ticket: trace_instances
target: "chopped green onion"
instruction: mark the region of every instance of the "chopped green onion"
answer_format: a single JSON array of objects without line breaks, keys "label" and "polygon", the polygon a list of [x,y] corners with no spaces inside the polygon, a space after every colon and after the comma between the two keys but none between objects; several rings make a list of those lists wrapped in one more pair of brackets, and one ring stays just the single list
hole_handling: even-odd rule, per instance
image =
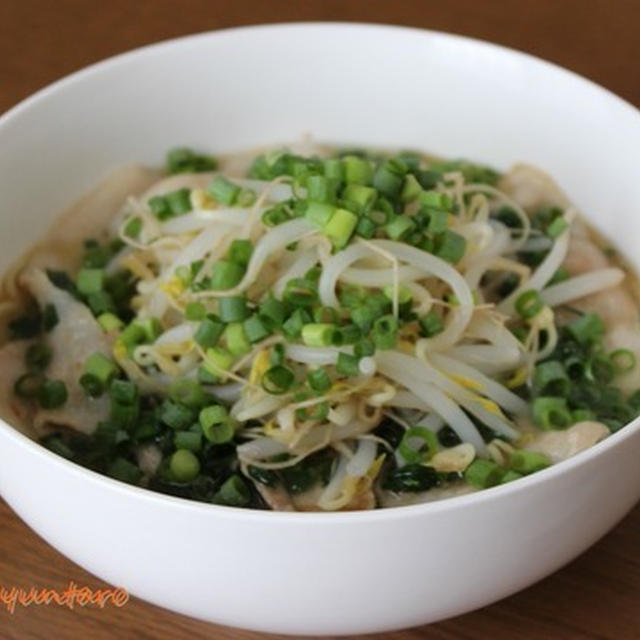
[{"label": "chopped green onion", "polygon": [[251,345],[248,339],[243,323],[240,322],[236,323],[231,323],[225,328],[224,335],[228,351],[235,356],[240,356],[250,352],[251,350]]},{"label": "chopped green onion", "polygon": [[403,161],[396,158],[392,158],[380,164],[376,169],[372,179],[373,186],[381,193],[392,199],[396,199],[399,195],[403,187],[404,181],[404,177],[408,170],[407,166]]},{"label": "chopped green onion", "polygon": [[86,359],[84,367],[84,372],[96,377],[105,387],[118,375],[119,370],[116,364],[109,358],[100,352],[94,352]]},{"label": "chopped green onion", "polygon": [[118,339],[127,349],[129,353],[133,351],[134,347],[143,342],[145,338],[145,333],[141,326],[137,322],[132,322],[121,332]]},{"label": "chopped green onion", "polygon": [[196,418],[193,410],[185,405],[165,400],[162,405],[160,416],[160,420],[168,426],[175,430],[184,430],[191,426]]},{"label": "chopped green onion", "polygon": [[243,324],[245,333],[249,342],[253,344],[259,342],[269,336],[271,332],[265,325],[256,313],[245,320]]},{"label": "chopped green onion", "polygon": [[209,279],[209,287],[213,290],[226,290],[234,287],[239,284],[245,274],[245,270],[244,266],[235,262],[221,260],[214,263],[212,267],[211,275]]},{"label": "chopped green onion", "polygon": [[425,211],[420,213],[420,218],[426,226],[427,231],[431,233],[440,233],[445,232],[448,228],[449,213],[447,211],[436,209],[426,209]]},{"label": "chopped green onion", "polygon": [[249,504],[251,497],[250,491],[246,484],[239,476],[234,474],[227,479],[213,496],[212,501],[214,504],[238,507],[243,507]]},{"label": "chopped green onion", "polygon": [[609,384],[614,378],[616,373],[614,365],[608,357],[597,354],[595,354],[587,360],[585,371],[585,377],[589,380],[603,384]]},{"label": "chopped green onion", "polygon": [[171,383],[169,390],[169,398],[174,402],[185,405],[190,408],[198,408],[210,400],[211,396],[204,391],[198,382],[184,378],[179,378]]},{"label": "chopped green onion", "polygon": [[282,223],[290,219],[290,215],[282,203],[269,209],[262,214],[262,222],[267,226],[272,227]]},{"label": "chopped green onion", "polygon": [[117,331],[121,329],[124,325],[121,319],[113,313],[107,312],[102,314],[97,317],[97,321],[104,331],[107,332]]},{"label": "chopped green onion", "polygon": [[88,268],[83,268],[79,270],[76,280],[76,286],[78,291],[83,295],[87,296],[91,294],[101,292],[104,286],[104,269]]},{"label": "chopped green onion", "polygon": [[31,398],[36,397],[44,382],[44,377],[38,373],[29,372],[22,375],[15,381],[13,389],[16,395],[22,398]]},{"label": "chopped green onion", "polygon": [[419,196],[419,202],[424,207],[436,209],[446,210],[450,209],[452,203],[446,194],[431,190],[423,191]]},{"label": "chopped green onion", "polygon": [[358,216],[350,211],[343,209],[336,209],[329,220],[325,225],[323,230],[325,235],[331,240],[332,244],[335,249],[341,249],[346,246],[358,223]]},{"label": "chopped green onion", "polygon": [[375,311],[368,306],[363,305],[353,308],[351,311],[351,320],[364,334],[368,333],[372,328],[376,315]]},{"label": "chopped green onion", "polygon": [[137,484],[143,476],[142,472],[139,467],[122,457],[117,457],[107,469],[107,475],[117,480],[130,484]]},{"label": "chopped green onion", "polygon": [[111,399],[115,402],[130,405],[134,404],[138,398],[138,390],[135,383],[129,381],[116,379],[112,381],[109,390]]},{"label": "chopped green onion", "polygon": [[98,377],[92,374],[85,373],[80,376],[79,381],[80,386],[82,387],[88,396],[95,398],[100,396],[104,393],[105,387],[104,385]]},{"label": "chopped green onion", "polygon": [[324,160],[323,167],[324,176],[337,182],[342,182],[344,178],[344,168],[342,160],[339,158],[329,158]]},{"label": "chopped green onion", "polygon": [[462,258],[466,251],[466,239],[461,235],[448,229],[436,235],[435,251],[435,255],[452,264],[457,264]]},{"label": "chopped green onion", "polygon": [[188,302],[185,308],[185,318],[190,321],[198,321],[203,320],[206,316],[206,309],[204,305],[198,302]]},{"label": "chopped green onion", "polygon": [[293,306],[311,306],[316,303],[318,299],[317,286],[315,282],[305,278],[295,278],[286,282],[283,298],[285,302]]},{"label": "chopped green onion", "polygon": [[470,464],[464,472],[464,477],[467,483],[478,488],[488,488],[496,485],[500,483],[504,475],[505,471],[493,461],[481,459],[476,459]]},{"label": "chopped green onion", "polygon": [[248,265],[253,251],[253,245],[251,241],[247,239],[234,239],[232,242],[228,252],[228,257],[231,262],[245,267]]},{"label": "chopped green onion", "polygon": [[569,227],[569,223],[562,217],[558,217],[546,228],[546,234],[552,238],[556,238],[566,231]]},{"label": "chopped green onion", "polygon": [[246,299],[240,296],[234,297],[226,297],[218,299],[219,307],[219,314],[221,321],[225,323],[240,322],[247,318],[249,314]]},{"label": "chopped green onion", "polygon": [[360,218],[356,227],[355,234],[367,239],[372,238],[376,232],[377,226],[370,218],[364,217]]},{"label": "chopped green onion", "polygon": [[336,182],[320,175],[309,175],[306,180],[307,198],[309,201],[323,203],[330,203],[334,201],[336,196]]},{"label": "chopped green onion", "polygon": [[290,390],[294,383],[295,377],[292,371],[288,368],[281,365],[270,367],[263,375],[262,380],[262,386],[264,390],[271,394],[278,395],[285,393]]},{"label": "chopped green onion", "polygon": [[273,297],[270,297],[261,303],[258,313],[260,318],[266,326],[273,330],[274,329],[281,327],[285,320],[286,314],[286,305]]},{"label": "chopped green onion", "polygon": [[303,407],[296,409],[295,414],[296,419],[300,421],[306,421],[310,420],[319,421],[324,420],[327,418],[329,411],[329,404],[325,401],[307,407]]},{"label": "chopped green onion", "polygon": [[[398,289],[398,304],[403,305],[410,304],[413,298],[413,294],[410,288],[402,284]],[[383,292],[385,296],[388,300],[392,301],[396,290],[392,285],[388,285],[384,287]]]},{"label": "chopped green onion", "polygon": [[422,187],[421,185],[413,174],[407,174],[404,179],[402,190],[400,194],[400,198],[401,202],[406,203],[411,202],[417,199],[422,191]]},{"label": "chopped green onion", "polygon": [[338,374],[349,377],[354,377],[359,375],[359,360],[356,356],[340,352],[336,364],[336,370]]},{"label": "chopped green onion", "polygon": [[384,229],[388,236],[393,240],[401,240],[414,230],[416,226],[414,221],[408,215],[399,215],[388,222],[384,227]]},{"label": "chopped green onion", "polygon": [[586,409],[577,409],[571,412],[572,423],[576,423],[586,421],[590,421],[595,420],[596,416],[592,410]]},{"label": "chopped green onion", "polygon": [[283,344],[280,343],[273,345],[269,353],[269,364],[272,366],[280,365],[284,363],[285,357],[285,348]]},{"label": "chopped green onion", "polygon": [[570,277],[569,271],[564,267],[559,267],[554,274],[548,283],[548,286],[559,283],[566,280]]},{"label": "chopped green onion", "polygon": [[178,449],[185,449],[195,453],[202,451],[202,434],[197,432],[189,431],[177,431],[174,436],[174,446]]},{"label": "chopped green onion", "polygon": [[161,220],[165,220],[168,218],[184,214],[192,210],[192,207],[190,197],[190,189],[182,188],[164,195],[164,199],[169,210],[168,217],[165,212],[164,216],[156,216]]},{"label": "chopped green onion", "polygon": [[353,183],[346,186],[342,194],[342,200],[348,208],[358,214],[367,214],[373,207],[376,201],[378,195],[375,188]]},{"label": "chopped green onion", "polygon": [[517,472],[513,470],[508,470],[503,476],[501,481],[500,482],[501,484],[505,484],[521,478],[523,477],[522,474]]},{"label": "chopped green onion", "polygon": [[398,323],[395,317],[391,315],[385,315],[374,321],[373,328],[373,340],[377,349],[390,349],[394,348],[397,342]]},{"label": "chopped green onion", "polygon": [[521,474],[526,475],[543,469],[551,465],[552,463],[547,454],[519,449],[510,454],[510,465],[511,469]]},{"label": "chopped green onion", "polygon": [[55,306],[49,303],[45,305],[42,314],[42,327],[45,332],[49,332],[58,324],[59,320],[58,314]]},{"label": "chopped green onion", "polygon": [[594,313],[585,313],[572,321],[567,325],[567,329],[577,342],[584,344],[592,342],[600,338],[604,332],[604,325],[600,316]]},{"label": "chopped green onion", "polygon": [[106,313],[115,311],[115,305],[112,297],[107,291],[97,291],[99,292],[92,293],[87,296],[87,301],[88,305],[95,316],[98,316]]},{"label": "chopped green onion", "polygon": [[625,373],[633,370],[636,364],[636,356],[631,350],[622,348],[614,350],[609,353],[609,358],[614,367],[616,374]]},{"label": "chopped green onion", "polygon": [[532,289],[522,292],[517,298],[515,302],[515,310],[525,320],[531,319],[543,310],[544,304],[538,291]]},{"label": "chopped green onion", "polygon": [[534,399],[532,407],[533,418],[536,425],[545,430],[556,429],[563,429],[569,426],[573,420],[565,398],[540,396]]},{"label": "chopped green onion", "polygon": [[551,360],[538,364],[535,368],[533,376],[533,389],[536,394],[543,395],[565,396],[569,393],[570,387],[570,381],[566,371],[562,363],[555,360]]},{"label": "chopped green onion", "polygon": [[172,475],[178,482],[189,482],[198,476],[200,469],[200,462],[194,453],[187,449],[179,449],[170,458],[169,468]]},{"label": "chopped green onion", "polygon": [[216,316],[212,315],[211,317],[206,317],[202,320],[194,334],[194,341],[204,349],[206,349],[215,345],[224,332],[225,326]]},{"label": "chopped green onion", "polygon": [[354,344],[360,339],[362,334],[359,328],[354,323],[337,328],[334,332],[332,338],[332,344],[335,346],[340,346]]},{"label": "chopped green onion", "polygon": [[223,176],[220,175],[215,177],[213,181],[208,185],[206,189],[210,196],[220,203],[227,205],[233,205],[238,197],[241,188],[234,184]]},{"label": "chopped green onion", "polygon": [[438,452],[438,443],[436,434],[424,427],[416,426],[406,430],[398,447],[398,451],[404,460],[408,463],[412,464],[425,462]]},{"label": "chopped green onion", "polygon": [[154,196],[148,200],[148,205],[151,212],[154,215],[161,221],[165,221],[172,217],[171,209],[165,197],[161,196]]},{"label": "chopped green onion", "polygon": [[217,162],[213,157],[195,152],[188,148],[176,148],[169,151],[167,155],[167,170],[169,174],[203,172],[215,170]]},{"label": "chopped green onion", "polygon": [[344,174],[344,179],[347,184],[353,183],[362,184],[370,184],[373,174],[372,168],[368,160],[353,155],[349,155],[342,158]]},{"label": "chopped green onion", "polygon": [[312,318],[308,312],[304,309],[296,309],[286,321],[282,324],[282,330],[285,336],[289,339],[294,339],[300,336],[304,325],[312,321]]},{"label": "chopped green onion", "polygon": [[53,355],[51,348],[44,344],[40,343],[29,345],[25,353],[25,362],[28,369],[35,372],[41,372],[45,370],[51,362]]},{"label": "chopped green onion", "polygon": [[315,347],[330,346],[333,342],[333,337],[337,325],[325,323],[305,324],[302,329],[302,339],[305,345]]},{"label": "chopped green onion", "polygon": [[132,239],[137,239],[142,229],[143,225],[142,218],[135,216],[129,219],[125,225],[123,231],[124,235]]},{"label": "chopped green onion", "polygon": [[60,380],[47,380],[38,388],[37,393],[38,402],[43,409],[56,409],[62,407],[67,401],[68,395],[65,383]]},{"label": "chopped green onion", "polygon": [[331,380],[326,370],[322,368],[319,368],[307,373],[307,380],[310,386],[315,392],[323,393],[327,391],[331,388],[332,384]]},{"label": "chopped green onion", "polygon": [[440,333],[444,330],[444,324],[440,315],[434,311],[430,311],[418,320],[421,335],[428,338],[432,337]]},{"label": "chopped green onion", "polygon": [[331,218],[336,209],[333,205],[323,202],[309,202],[305,212],[305,217],[310,223],[319,228],[323,229]]},{"label": "chopped green onion", "polygon": [[369,339],[365,339],[357,343],[354,347],[354,355],[359,359],[363,357],[372,356],[375,352],[375,346],[373,342]]},{"label": "chopped green onion", "polygon": [[201,410],[199,417],[199,421],[203,432],[207,440],[215,444],[220,444],[228,442],[233,438],[235,432],[232,421],[230,420],[227,409],[220,405],[212,405]]},{"label": "chopped green onion", "polygon": [[235,361],[235,356],[228,351],[219,347],[213,347],[206,350],[206,361],[204,367],[210,373],[217,376],[230,370]]}]

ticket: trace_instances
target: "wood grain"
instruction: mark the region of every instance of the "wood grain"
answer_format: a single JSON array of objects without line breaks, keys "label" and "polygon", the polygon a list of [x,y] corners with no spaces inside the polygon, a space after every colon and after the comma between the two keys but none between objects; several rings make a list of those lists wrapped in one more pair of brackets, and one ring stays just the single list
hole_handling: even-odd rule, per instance
[{"label": "wood grain", "polygon": [[[449,31],[491,40],[536,54],[568,67],[608,87],[636,105],[640,105],[640,75],[637,70],[637,34],[640,23],[639,0],[454,0],[437,2],[325,0],[313,3],[272,0],[268,2],[227,2],[211,0],[111,0],[102,4],[77,0],[1,0],[0,5],[0,113],[40,87],[68,73],[103,58],[154,41],[194,32],[246,24],[295,20],[352,20],[401,24]],[[523,592],[480,611],[426,627],[386,634],[387,639],[408,640],[426,638],[435,640],[537,638],[632,640],[640,637],[640,507],[636,508],[613,532],[565,569]],[[206,624],[132,599],[123,607],[65,609],[54,605],[19,608],[11,615],[0,606],[0,638],[9,640],[74,639],[79,637],[166,640],[177,638],[239,640],[279,638]],[[0,500],[0,587],[44,587],[62,590],[71,582],[96,589],[108,586],[67,560],[34,534]]]}]

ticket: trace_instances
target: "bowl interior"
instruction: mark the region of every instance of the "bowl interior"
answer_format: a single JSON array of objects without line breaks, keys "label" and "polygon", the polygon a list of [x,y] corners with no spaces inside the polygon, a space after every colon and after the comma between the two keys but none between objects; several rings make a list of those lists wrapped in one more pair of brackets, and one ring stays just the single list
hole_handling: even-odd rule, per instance
[{"label": "bowl interior", "polygon": [[[289,24],[235,29],[162,43],[94,65],[44,89],[0,118],[0,191],[3,195],[0,219],[0,270],[4,268],[37,238],[53,215],[112,169],[129,161],[160,165],[168,148],[179,145],[221,152],[292,141],[308,133],[317,141],[378,147],[419,149],[450,157],[465,157],[504,168],[523,160],[548,171],[595,226],[612,238],[637,267],[636,237],[640,231],[640,185],[636,169],[640,164],[640,117],[634,108],[601,88],[565,70],[520,53],[461,37],[412,29],[366,25],[326,24]],[[285,64],[294,56],[296,65]]]}]

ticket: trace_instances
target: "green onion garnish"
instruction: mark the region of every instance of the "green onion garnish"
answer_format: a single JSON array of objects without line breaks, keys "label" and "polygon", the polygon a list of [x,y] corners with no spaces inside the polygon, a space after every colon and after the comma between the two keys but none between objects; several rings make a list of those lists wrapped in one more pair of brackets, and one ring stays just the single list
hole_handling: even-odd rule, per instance
[{"label": "green onion garnish", "polygon": [[305,345],[315,347],[330,346],[333,342],[333,336],[336,330],[336,325],[324,323],[305,324],[302,329],[302,339]]},{"label": "green onion garnish", "polygon": [[515,301],[515,310],[523,319],[528,320],[533,318],[543,309],[544,305],[539,293],[535,290],[527,290],[520,294]]},{"label": "green onion garnish", "polygon": [[543,469],[553,464],[547,455],[539,452],[518,449],[511,454],[510,461],[511,469],[523,475],[529,474]]},{"label": "green onion garnish", "polygon": [[262,386],[264,390],[271,394],[278,395],[288,392],[292,387],[295,380],[295,377],[292,371],[288,368],[281,365],[280,365],[269,368],[264,374],[262,378]]},{"label": "green onion garnish", "polygon": [[567,325],[567,329],[577,342],[583,344],[587,344],[600,338],[604,332],[604,325],[600,316],[594,313],[585,313],[572,321]]},{"label": "green onion garnish", "polygon": [[219,316],[222,322],[226,323],[235,322],[240,322],[247,318],[249,314],[245,297],[229,297],[219,298],[218,302],[219,306]]},{"label": "green onion garnish", "polygon": [[421,463],[430,459],[438,450],[438,446],[437,435],[425,427],[415,426],[406,430],[398,447],[398,450],[403,459],[408,463]]},{"label": "green onion garnish", "polygon": [[331,241],[335,249],[341,249],[345,247],[349,241],[358,223],[358,216],[350,211],[343,209],[336,209],[329,220],[324,226],[323,232]]},{"label": "green onion garnish", "polygon": [[37,393],[38,402],[43,409],[56,409],[62,407],[67,401],[68,395],[65,383],[59,380],[47,380],[38,388]]},{"label": "green onion garnish", "polygon": [[227,348],[230,353],[235,356],[240,356],[250,352],[251,350],[251,345],[242,322],[228,324],[223,334],[226,341]]},{"label": "green onion garnish", "polygon": [[563,429],[569,426],[572,421],[571,413],[568,408],[566,398],[541,396],[533,399],[532,410],[534,422],[541,428],[546,430],[555,429]]},{"label": "green onion garnish", "polygon": [[397,342],[398,327],[398,323],[395,317],[391,315],[386,315],[379,318],[374,322],[372,335],[375,346],[379,349],[390,349],[394,348]]},{"label": "green onion garnish", "polygon": [[218,202],[230,206],[234,204],[240,192],[240,188],[223,176],[216,176],[212,182],[208,185],[206,189],[209,194],[213,198]]},{"label": "green onion garnish", "polygon": [[211,501],[215,504],[238,507],[246,506],[250,502],[251,496],[250,492],[245,482],[237,475],[232,475],[225,481],[214,495]]},{"label": "green onion garnish", "polygon": [[359,375],[359,360],[356,356],[340,352],[338,358],[336,365],[336,370],[338,374],[348,377],[354,377]]},{"label": "green onion garnish", "polygon": [[322,368],[318,368],[318,369],[308,372],[307,379],[310,387],[316,392],[323,393],[327,391],[331,388],[332,384],[331,380],[326,370]]},{"label": "green onion garnish", "polygon": [[492,461],[481,459],[476,459],[470,464],[464,472],[464,477],[467,483],[478,488],[488,488],[496,485],[500,483],[506,471]]},{"label": "green onion garnish", "polygon": [[172,475],[178,482],[189,482],[198,476],[200,469],[200,462],[194,453],[187,449],[179,449],[170,458],[169,468]]}]

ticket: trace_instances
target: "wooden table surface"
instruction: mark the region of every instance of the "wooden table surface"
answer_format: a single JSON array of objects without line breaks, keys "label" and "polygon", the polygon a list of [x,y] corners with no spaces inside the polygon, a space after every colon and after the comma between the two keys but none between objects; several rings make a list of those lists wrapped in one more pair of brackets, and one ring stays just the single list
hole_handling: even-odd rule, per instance
[{"label": "wooden table surface", "polygon": [[[443,0],[439,2],[394,0],[324,0],[320,2],[183,0],[111,0],[102,3],[83,0],[0,0],[0,113],[48,82],[104,57],[159,40],[190,33],[244,24],[298,20],[342,20],[396,23],[455,32],[497,42],[539,55],[583,74],[640,106],[637,36],[640,20],[640,0]],[[622,640],[640,637],[640,506],[635,509],[614,531],[568,567],[525,591],[485,609],[430,626],[385,635],[398,640],[418,639],[607,638]],[[11,615],[0,602],[0,639],[12,639],[139,638],[168,639],[178,638],[239,640],[276,638],[217,626],[176,615],[133,598],[123,607],[65,609],[57,605],[20,607]],[[108,586],[63,557],[30,530],[0,500],[0,587],[44,587],[62,590],[71,582],[96,589]]]}]

